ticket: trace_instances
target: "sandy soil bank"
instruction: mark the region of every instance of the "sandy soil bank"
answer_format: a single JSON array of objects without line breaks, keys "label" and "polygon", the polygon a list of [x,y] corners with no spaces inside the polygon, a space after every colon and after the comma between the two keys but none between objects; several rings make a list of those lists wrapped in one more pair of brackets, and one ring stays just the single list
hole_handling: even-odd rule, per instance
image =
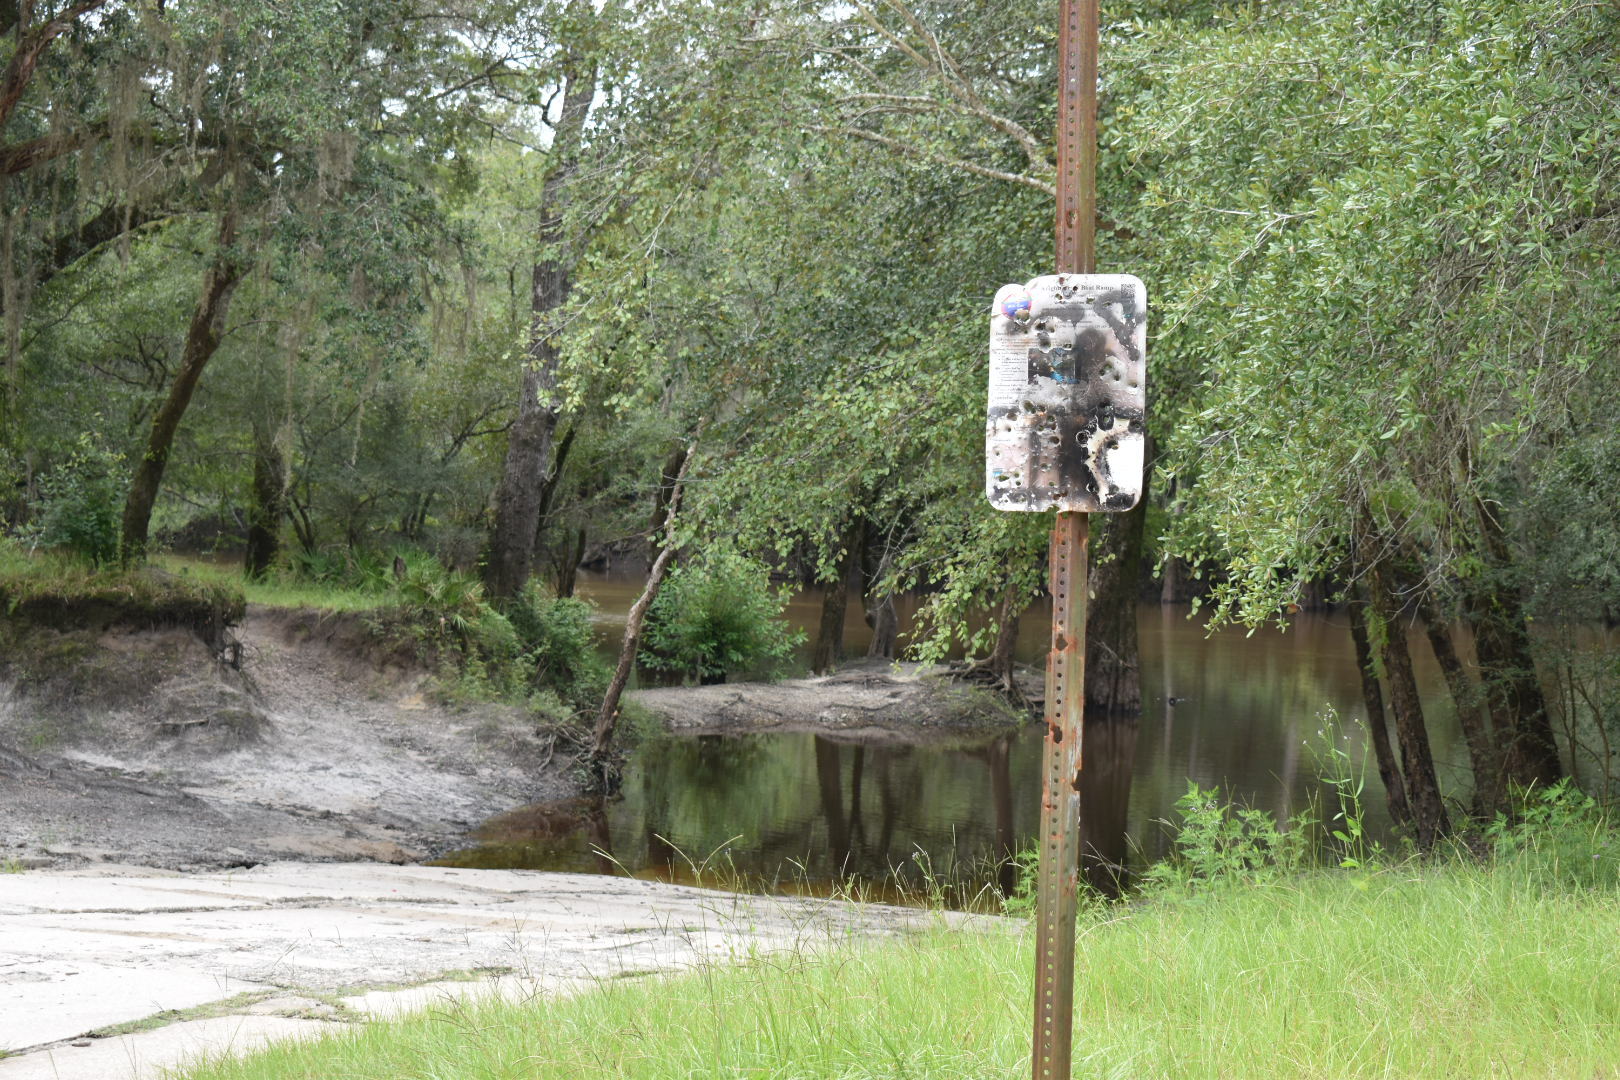
[{"label": "sandy soil bank", "polygon": [[521,710],[497,706],[458,708],[437,704],[425,694],[426,673],[375,654],[354,619],[252,613],[236,633],[243,649],[240,672],[216,663],[204,644],[186,630],[105,633],[64,684],[60,678],[19,690],[20,679],[0,684],[0,860],[27,867],[104,860],[168,868],[239,866],[279,859],[367,859],[407,863],[452,846],[485,816],[525,803],[566,796],[574,790]]}]

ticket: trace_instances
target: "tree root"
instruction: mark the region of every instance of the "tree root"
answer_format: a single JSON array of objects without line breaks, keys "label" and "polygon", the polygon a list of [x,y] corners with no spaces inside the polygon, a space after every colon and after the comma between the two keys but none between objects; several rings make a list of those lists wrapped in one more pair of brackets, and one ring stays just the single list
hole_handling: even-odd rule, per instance
[{"label": "tree root", "polygon": [[974,660],[953,661],[949,664],[946,672],[952,679],[991,689],[1002,695],[1015,708],[1033,713],[1039,711],[1039,704],[1019,684],[1014,671],[998,672],[992,666],[987,657]]}]

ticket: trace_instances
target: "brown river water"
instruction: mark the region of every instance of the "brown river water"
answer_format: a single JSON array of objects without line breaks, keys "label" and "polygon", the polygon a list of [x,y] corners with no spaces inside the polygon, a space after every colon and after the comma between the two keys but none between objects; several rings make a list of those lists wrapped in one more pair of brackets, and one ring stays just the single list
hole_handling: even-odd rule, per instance
[{"label": "brown river water", "polygon": [[[950,902],[973,904],[986,888],[1012,884],[1005,853],[1031,847],[1038,822],[1041,731],[1035,724],[1019,733],[970,743],[932,746],[856,745],[804,733],[662,738],[643,743],[628,762],[621,798],[526,807],[485,824],[475,846],[445,857],[453,865],[602,872],[755,889],[826,893],[841,888],[892,900],[943,886]],[[1089,879],[1104,890],[1168,852],[1176,802],[1191,782],[1282,818],[1305,812],[1331,819],[1338,804],[1318,765],[1326,740],[1334,737],[1363,772],[1367,824],[1375,837],[1386,832],[1384,796],[1358,723],[1365,714],[1346,620],[1340,615],[1300,613],[1286,631],[1229,629],[1209,635],[1185,606],[1143,605],[1138,611],[1145,709],[1137,720],[1088,720],[1084,735],[1083,828]],[[1456,791],[1467,775],[1466,751],[1425,644],[1419,635],[1412,643],[1443,786]],[[601,606],[603,633],[612,647],[640,582],[595,578],[581,581],[580,594]],[[1020,659],[1039,665],[1049,642],[1049,613],[1037,608],[1025,613],[1019,645]],[[821,597],[809,591],[793,601],[788,618],[813,635]],[[851,604],[846,642],[852,653],[864,652],[868,635],[857,603]]]}]

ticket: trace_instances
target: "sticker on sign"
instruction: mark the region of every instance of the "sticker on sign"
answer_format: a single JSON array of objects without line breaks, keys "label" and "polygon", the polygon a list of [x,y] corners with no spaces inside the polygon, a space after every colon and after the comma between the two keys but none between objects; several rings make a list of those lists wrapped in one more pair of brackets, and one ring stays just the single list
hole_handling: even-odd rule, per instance
[{"label": "sticker on sign", "polygon": [[1038,277],[1024,285],[1007,285],[998,291],[992,311],[986,441],[986,493],[994,508],[1010,511],[1124,511],[1137,504],[1143,488],[1147,299],[1144,284],[1134,276],[1063,274]]}]

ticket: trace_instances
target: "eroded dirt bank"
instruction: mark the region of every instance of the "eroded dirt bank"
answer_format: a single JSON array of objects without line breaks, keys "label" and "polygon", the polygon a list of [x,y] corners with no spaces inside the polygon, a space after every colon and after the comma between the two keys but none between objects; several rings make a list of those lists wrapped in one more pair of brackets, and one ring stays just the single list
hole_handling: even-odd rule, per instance
[{"label": "eroded dirt bank", "polygon": [[33,631],[24,646],[4,659],[0,698],[0,859],[23,867],[105,860],[168,868],[246,865],[280,859],[418,860],[450,846],[487,815],[525,803],[570,795],[574,790],[521,710],[500,706],[448,707],[426,695],[428,674],[404,656],[381,653],[357,619],[286,613],[250,613],[238,630],[240,669],[220,661],[211,645],[190,629]]}]

